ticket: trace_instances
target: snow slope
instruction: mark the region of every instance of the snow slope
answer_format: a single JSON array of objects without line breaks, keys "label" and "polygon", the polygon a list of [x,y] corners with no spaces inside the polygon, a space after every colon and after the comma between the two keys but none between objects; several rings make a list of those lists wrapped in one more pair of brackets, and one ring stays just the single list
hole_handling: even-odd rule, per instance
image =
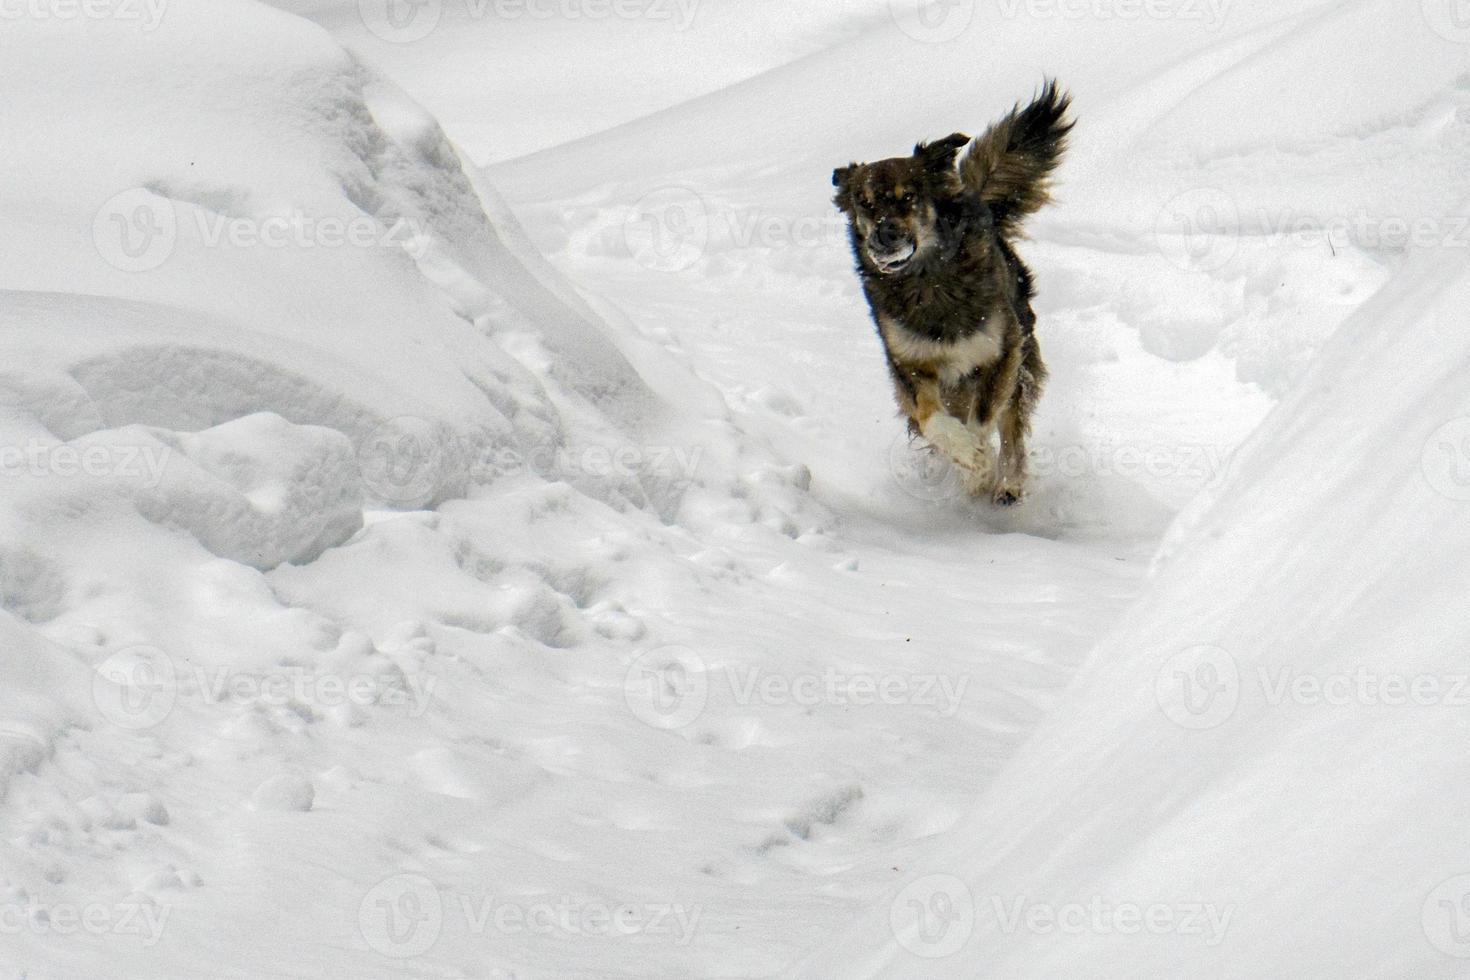
[{"label": "snow slope", "polygon": [[[375,4],[191,0],[142,25],[121,16],[11,18],[0,35],[3,256],[0,500],[0,968],[28,978],[122,976],[748,977],[765,976],[1451,976],[1466,950],[1457,930],[1460,714],[1451,702],[1387,705],[1380,680],[1457,677],[1463,535],[1465,246],[1455,237],[1470,191],[1470,47],[1431,0],[1421,12],[1383,1],[1196,4],[1210,16],[1105,17],[1032,5],[959,5],[961,20],[918,21],[906,4],[860,0],[800,10],[762,0],[705,0],[687,18],[512,16],[502,6],[428,2],[393,23]],[[1013,513],[959,501],[953,476],[902,439],[829,197],[830,167],[988,120],[1046,73],[1075,87],[1082,121],[1058,198],[1023,248],[1040,277],[1043,344],[1055,376],[1037,427],[1034,498]],[[1136,936],[1093,918],[1093,901],[1163,917]],[[1314,704],[1300,674],[1351,692],[1347,704]]]},{"label": "snow slope", "polygon": [[1467,833],[1463,822],[1467,688],[1463,641],[1470,624],[1465,608],[1470,401],[1463,382],[1470,360],[1462,318],[1470,282],[1463,256],[1441,250],[1411,257],[1388,287],[1337,333],[1314,367],[1237,455],[1230,478],[1193,504],[1176,529],[1142,600],[1090,656],[1069,693],[940,850],[830,949],[803,964],[795,976],[972,977],[1136,976],[1462,977]]}]

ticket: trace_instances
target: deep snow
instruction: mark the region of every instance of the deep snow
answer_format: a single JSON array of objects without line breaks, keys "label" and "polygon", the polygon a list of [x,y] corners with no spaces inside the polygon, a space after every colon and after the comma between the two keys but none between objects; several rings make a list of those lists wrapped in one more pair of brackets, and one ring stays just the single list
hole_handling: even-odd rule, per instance
[{"label": "deep snow", "polygon": [[[1440,0],[1151,5],[959,4],[936,20],[900,1],[854,0],[800,10],[758,0],[623,6],[638,16],[511,16],[503,4],[431,3],[389,22],[375,3],[189,0],[146,22],[122,16],[12,16],[0,32],[3,369],[0,580],[0,966],[28,976],[889,977],[1459,976],[1465,956],[1465,572],[1470,427],[1465,320],[1470,248],[1470,37]],[[1076,90],[1081,124],[1057,197],[1023,248],[1041,280],[1042,342],[1054,375],[1037,427],[1034,497],[1013,513],[957,499],[953,477],[902,439],[829,194],[831,167],[988,121],[1047,72]]]}]

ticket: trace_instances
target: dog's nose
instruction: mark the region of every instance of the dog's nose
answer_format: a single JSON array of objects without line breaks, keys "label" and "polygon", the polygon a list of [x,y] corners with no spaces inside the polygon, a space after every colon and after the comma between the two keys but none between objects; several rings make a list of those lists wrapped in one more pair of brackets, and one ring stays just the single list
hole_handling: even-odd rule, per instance
[{"label": "dog's nose", "polygon": [[884,218],[878,224],[875,230],[874,237],[878,244],[891,247],[898,244],[902,237],[902,230],[900,225],[892,219]]}]

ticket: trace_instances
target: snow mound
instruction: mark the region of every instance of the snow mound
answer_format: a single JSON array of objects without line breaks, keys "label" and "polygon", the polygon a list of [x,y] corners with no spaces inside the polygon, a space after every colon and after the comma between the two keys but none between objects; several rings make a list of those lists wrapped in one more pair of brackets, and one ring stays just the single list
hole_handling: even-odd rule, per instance
[{"label": "snow mound", "polygon": [[[482,192],[433,118],[311,24],[261,5],[202,2],[172,10],[148,33],[117,22],[18,21],[0,37],[0,75],[14,96],[8,118],[16,137],[0,149],[0,164],[20,176],[0,191],[0,204],[27,245],[0,269],[10,358],[12,405],[43,413],[46,429],[61,438],[134,423],[185,431],[270,411],[296,424],[333,427],[360,446],[395,418],[436,434],[438,455],[477,458],[500,448],[559,447],[568,439],[564,416],[576,416],[575,431],[615,430],[645,418],[657,404],[602,322],[549,267],[520,259],[487,214]],[[465,492],[472,475],[452,466],[431,472],[436,481],[407,497],[367,487],[370,501],[400,507],[424,506]],[[201,140],[199,119],[222,120]],[[550,365],[538,378],[526,365]]]},{"label": "snow mound", "polygon": [[[32,771],[51,756],[55,742],[67,725],[76,724],[83,715],[77,693],[88,689],[86,668],[60,648],[46,641],[12,612],[0,611],[0,739],[0,801],[6,797],[11,780],[19,773]],[[8,570],[13,563],[8,556],[0,556],[0,569]],[[10,606],[13,579],[6,582],[6,606]]]},{"label": "snow mound", "polygon": [[255,413],[194,434],[137,426],[101,431],[75,441],[76,450],[84,459],[91,453],[102,459],[130,457],[142,463],[119,478],[144,516],[162,525],[188,530],[213,554],[265,570],[286,562],[310,562],[328,548],[342,543],[362,526],[363,489],[354,446],[344,434],[324,427],[295,425],[271,413]]},{"label": "snow mound", "polygon": [[1229,474],[1185,512],[1166,543],[1144,601],[1092,654],[1067,695],[944,847],[926,857],[872,913],[792,976],[1221,977],[1285,975],[1323,979],[1348,975],[1437,978],[1463,975],[1455,959],[1470,954],[1453,912],[1469,893],[1463,769],[1467,695],[1463,639],[1470,629],[1464,556],[1470,552],[1470,398],[1462,381],[1470,369],[1470,336],[1462,327],[1470,286],[1461,255],[1434,250],[1413,256],[1387,288],[1339,331],[1305,379],[1242,449]]}]

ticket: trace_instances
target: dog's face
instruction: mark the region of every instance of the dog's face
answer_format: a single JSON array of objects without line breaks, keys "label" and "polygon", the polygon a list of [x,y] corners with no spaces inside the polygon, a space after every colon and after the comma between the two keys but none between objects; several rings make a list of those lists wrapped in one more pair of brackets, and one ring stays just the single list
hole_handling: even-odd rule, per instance
[{"label": "dog's face", "polygon": [[940,248],[939,217],[941,207],[959,194],[962,188],[954,167],[955,156],[970,138],[958,133],[935,143],[917,145],[913,155],[840,168],[833,172],[833,183],[837,190],[834,203],[849,216],[854,247],[861,261],[879,275],[898,276],[916,267]]}]

